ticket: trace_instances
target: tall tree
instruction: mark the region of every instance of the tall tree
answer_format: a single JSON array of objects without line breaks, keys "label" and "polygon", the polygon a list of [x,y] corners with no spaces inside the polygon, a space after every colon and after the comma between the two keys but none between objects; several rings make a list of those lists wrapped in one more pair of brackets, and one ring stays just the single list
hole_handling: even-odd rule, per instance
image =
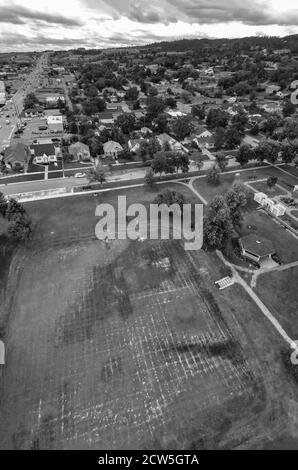
[{"label": "tall tree", "polygon": [[159,173],[161,176],[162,172],[165,172],[167,168],[167,159],[165,155],[163,154],[159,154],[155,155],[151,164],[152,169],[154,173]]},{"label": "tall tree", "polygon": [[231,220],[234,227],[240,227],[242,223],[243,219],[243,212],[247,205],[249,193],[247,188],[242,184],[236,184],[225,194],[225,198],[228,208],[229,206]]},{"label": "tall tree", "polygon": [[173,131],[177,137],[179,139],[183,139],[193,131],[193,127],[191,119],[189,116],[182,116],[176,118],[173,124]]},{"label": "tall tree", "polygon": [[169,206],[173,204],[178,204],[182,210],[182,208],[186,201],[184,196],[180,193],[176,192],[177,191],[167,189],[161,193],[158,194],[154,200],[154,203],[159,205],[161,204],[165,204]]},{"label": "tall tree", "polygon": [[14,219],[12,223],[9,225],[8,230],[8,234],[11,239],[18,241],[23,241],[27,239],[30,239],[32,235],[32,223],[27,214],[21,214],[19,213]]},{"label": "tall tree", "polygon": [[219,183],[220,179],[220,172],[219,168],[215,165],[213,165],[207,172],[207,181],[215,185]]},{"label": "tall tree", "polygon": [[154,173],[152,169],[153,168],[148,168],[145,175],[144,180],[145,185],[151,187],[154,185],[155,180]]},{"label": "tall tree", "polygon": [[225,199],[222,195],[216,195],[211,202],[207,205],[206,215],[204,219],[204,241],[208,248],[213,249],[224,249],[231,238],[233,229],[233,226],[231,218],[230,211]]},{"label": "tall tree", "polygon": [[222,150],[221,152],[217,152],[216,157],[216,162],[220,170],[222,171],[227,167],[228,163],[228,161],[224,152]]},{"label": "tall tree", "polygon": [[87,177],[90,183],[97,182],[98,182],[102,185],[106,180],[106,177],[105,172],[102,166],[100,165],[98,165],[91,168],[87,169],[86,173],[86,177]]},{"label": "tall tree", "polygon": [[239,148],[236,155],[236,160],[241,166],[245,166],[248,162],[254,158],[255,156],[253,149],[247,144],[241,144]]}]

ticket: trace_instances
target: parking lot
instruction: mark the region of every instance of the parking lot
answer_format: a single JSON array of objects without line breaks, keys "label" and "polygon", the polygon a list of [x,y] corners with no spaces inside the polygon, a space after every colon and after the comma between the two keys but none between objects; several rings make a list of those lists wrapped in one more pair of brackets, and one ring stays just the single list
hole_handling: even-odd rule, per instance
[{"label": "parking lot", "polygon": [[[54,138],[58,136],[60,137],[64,134],[55,132],[51,132],[48,127],[46,117],[35,117],[33,118],[28,118],[25,122],[27,123],[23,132],[20,136],[23,142],[30,143],[39,138],[43,138],[47,137],[50,138]],[[46,129],[41,130],[40,127],[46,127]]]}]

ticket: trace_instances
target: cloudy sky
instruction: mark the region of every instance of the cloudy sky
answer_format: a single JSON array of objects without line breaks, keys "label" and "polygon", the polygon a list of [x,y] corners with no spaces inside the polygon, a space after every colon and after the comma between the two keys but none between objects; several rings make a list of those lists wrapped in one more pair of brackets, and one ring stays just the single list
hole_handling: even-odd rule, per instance
[{"label": "cloudy sky", "polygon": [[297,0],[132,0],[0,0],[0,52],[18,50],[22,51],[82,47],[108,47],[145,44],[168,39],[202,37],[235,37],[255,35],[282,35],[298,33],[298,7]]}]

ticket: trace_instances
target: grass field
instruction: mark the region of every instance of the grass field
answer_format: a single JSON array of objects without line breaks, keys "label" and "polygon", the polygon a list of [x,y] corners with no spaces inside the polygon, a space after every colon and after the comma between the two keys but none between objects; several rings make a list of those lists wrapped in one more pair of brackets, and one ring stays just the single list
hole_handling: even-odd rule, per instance
[{"label": "grass field", "polygon": [[253,181],[249,183],[256,191],[263,192],[269,197],[272,198],[278,196],[283,196],[287,194],[285,190],[278,186],[274,186],[270,188],[267,184],[266,181],[262,182],[253,182]]},{"label": "grass field", "polygon": [[294,167],[290,165],[284,165],[283,168],[290,173],[295,176],[298,177],[298,167]]},{"label": "grass field", "polygon": [[[223,448],[261,446],[267,437],[281,434],[286,425],[287,418],[281,400],[288,392],[280,367],[277,358],[282,341],[239,285],[220,293],[213,282],[224,275],[223,267],[216,255],[203,252],[185,252],[178,241],[159,242],[115,241],[106,244],[95,239],[95,206],[100,201],[115,204],[117,196],[125,192],[113,191],[96,196],[72,197],[26,204],[26,208],[33,220],[35,228],[33,240],[16,253],[12,262],[4,300],[9,319],[6,336],[7,362],[0,387],[0,447],[19,449],[88,448],[99,449],[156,448],[160,449]],[[125,191],[128,202],[149,203],[162,188],[158,186],[152,190],[136,188]],[[167,185],[183,192],[190,201],[194,197],[183,185]],[[147,256],[154,251],[154,263]]]},{"label": "grass field", "polygon": [[254,183],[254,180],[261,179],[266,179],[270,176],[278,176],[278,184],[279,184],[288,190],[297,183],[297,179],[293,176],[285,174],[275,167],[268,167],[259,169],[243,171],[236,173],[222,174],[220,177],[220,183],[217,185],[210,184],[205,178],[200,178],[195,181],[194,186],[205,199],[209,201],[217,194],[224,194],[234,183],[243,183],[245,182]]},{"label": "grass field", "polygon": [[269,273],[261,276],[258,281],[257,286],[257,291],[262,299],[291,337],[298,340],[298,324],[297,320],[298,304],[298,292],[297,288],[298,272],[298,267],[294,267],[285,271]]},{"label": "grass field", "polygon": [[261,236],[271,240],[276,251],[279,256],[282,263],[289,263],[294,261],[298,261],[298,240],[294,237],[277,222],[264,211],[259,211],[253,210],[246,213],[244,218],[243,225],[239,233],[242,237],[251,233],[256,233]]}]

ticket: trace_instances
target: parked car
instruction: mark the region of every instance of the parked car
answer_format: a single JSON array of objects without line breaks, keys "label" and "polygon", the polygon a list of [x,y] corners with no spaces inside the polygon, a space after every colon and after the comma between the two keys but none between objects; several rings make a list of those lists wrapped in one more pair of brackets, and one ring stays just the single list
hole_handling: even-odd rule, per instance
[{"label": "parked car", "polygon": [[77,178],[82,178],[86,176],[86,174],[85,173],[77,172],[79,173],[75,173],[74,177]]}]

